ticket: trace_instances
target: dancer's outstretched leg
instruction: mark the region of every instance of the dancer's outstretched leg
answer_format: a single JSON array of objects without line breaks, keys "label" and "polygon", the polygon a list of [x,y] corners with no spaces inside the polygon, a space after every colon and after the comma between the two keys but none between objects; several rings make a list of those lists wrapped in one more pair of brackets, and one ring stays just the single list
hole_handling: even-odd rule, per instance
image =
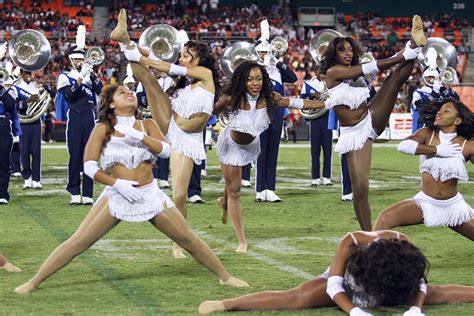
[{"label": "dancer's outstretched leg", "polygon": [[208,314],[214,312],[223,311],[252,310],[259,311],[282,310],[289,310],[313,308],[320,307],[335,306],[335,304],[326,293],[327,280],[323,278],[318,278],[304,283],[292,289],[281,291],[265,291],[242,296],[237,298],[218,301],[205,301],[199,307],[199,314]]},{"label": "dancer's outstretched leg", "polygon": [[249,287],[248,283],[232,276],[226,271],[221,263],[214,253],[205,242],[200,239],[190,228],[186,221],[179,211],[174,207],[166,210],[153,218],[150,222],[158,229],[190,253],[196,261],[203,265],[216,275],[219,277],[221,284],[237,287]]},{"label": "dancer's outstretched leg", "polygon": [[164,135],[167,133],[171,118],[172,113],[170,100],[167,94],[163,91],[158,83],[157,79],[151,71],[146,67],[140,64],[131,62],[131,66],[134,77],[143,84],[147,95],[148,107],[150,110],[153,118],[157,123]]},{"label": "dancer's outstretched leg", "polygon": [[36,274],[29,281],[14,290],[19,294],[26,294],[34,291],[42,282],[65,266],[74,258],[86,250],[121,221],[111,216],[109,211],[107,198],[104,195],[92,208],[75,233],[67,240],[55,249],[42,265]]}]

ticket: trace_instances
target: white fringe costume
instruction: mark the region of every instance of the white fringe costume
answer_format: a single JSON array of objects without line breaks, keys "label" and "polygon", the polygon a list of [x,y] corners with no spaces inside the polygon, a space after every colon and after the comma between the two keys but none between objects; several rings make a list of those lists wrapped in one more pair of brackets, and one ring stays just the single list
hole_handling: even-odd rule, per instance
[{"label": "white fringe costume", "polygon": [[[266,108],[256,109],[256,105],[259,97],[254,98],[247,93],[247,99],[250,105],[251,109],[247,111],[245,110],[238,110],[234,113],[229,113],[229,125],[221,131],[217,141],[216,150],[218,158],[223,164],[231,166],[244,166],[256,160],[260,153],[260,140],[259,135],[267,128],[270,123],[270,120]],[[243,145],[235,142],[231,136],[231,131],[235,131],[252,135],[254,139],[251,143]]]},{"label": "white fringe costume", "polygon": [[[355,80],[345,80],[335,87],[328,89],[330,103],[325,107],[331,110],[334,106],[343,105],[347,106],[352,110],[358,109],[362,106],[367,106],[366,100],[370,97],[369,89],[366,83],[362,77]],[[354,126],[348,126],[340,127],[340,135],[334,150],[341,155],[348,152],[361,149],[369,138],[374,140],[378,136],[372,126],[372,120],[369,112],[366,117]]]},{"label": "white fringe costume", "polygon": [[[458,192],[454,197],[444,200],[439,200],[429,196],[422,192],[418,192],[413,198],[417,204],[423,211],[424,222],[426,226],[430,227],[437,226],[457,226],[474,219],[474,210],[467,204],[462,195]],[[464,141],[460,153],[453,157],[423,156],[419,167],[420,173],[428,172],[435,181],[444,182],[451,179],[468,180],[468,174],[465,165],[465,159],[462,154],[466,141]],[[446,134],[439,131],[439,138],[441,143],[448,143],[458,134],[454,133]],[[435,133],[434,132],[429,142],[430,145]]]},{"label": "white fringe costume", "polygon": [[[190,84],[184,88],[179,90],[171,102],[173,111],[183,118],[188,119],[194,114],[199,113],[204,113],[212,115],[215,95],[198,85],[192,89]],[[167,140],[176,152],[192,159],[194,163],[200,165],[202,160],[206,159],[206,155],[204,147],[203,135],[202,132],[194,133],[188,133],[180,129],[176,124],[174,117],[171,117],[170,125],[166,136]]]},{"label": "white fringe costume", "polygon": [[[107,185],[98,200],[105,194],[108,198],[109,204],[110,214],[114,217],[121,220],[132,222],[139,222],[148,220],[159,214],[163,211],[174,206],[172,200],[158,187],[156,179],[150,183],[136,188],[142,193],[143,199],[133,203],[124,198],[116,189]],[[101,158],[101,165],[104,170],[119,163],[129,169],[136,169],[140,163],[147,161],[155,164],[157,157],[149,151],[148,147],[141,142],[130,137],[116,137],[112,136],[110,141],[103,150]]]}]

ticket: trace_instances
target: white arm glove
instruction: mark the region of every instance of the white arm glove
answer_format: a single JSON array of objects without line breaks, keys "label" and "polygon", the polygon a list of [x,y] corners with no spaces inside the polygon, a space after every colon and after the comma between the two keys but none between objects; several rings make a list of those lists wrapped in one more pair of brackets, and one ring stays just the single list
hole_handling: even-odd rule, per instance
[{"label": "white arm glove", "polygon": [[264,65],[268,67],[276,67],[276,65],[278,61],[275,57],[267,53],[264,58]]},{"label": "white arm glove", "polygon": [[139,61],[142,56],[138,49],[138,48],[135,43],[132,43],[133,48],[129,48],[124,45],[120,45],[122,51],[127,59],[127,60],[135,62],[139,62]]},{"label": "white arm glove", "polygon": [[360,308],[359,307],[356,307],[352,308],[349,315],[352,316],[373,316],[373,314],[368,313],[364,311]]},{"label": "white arm glove", "polygon": [[411,48],[409,44],[411,42],[409,41],[408,41],[402,54],[404,58],[406,61],[416,59],[418,55],[421,51],[421,47]]},{"label": "white arm glove", "polygon": [[87,63],[83,63],[81,67],[81,70],[79,74],[79,77],[83,79],[82,80],[88,79],[92,71],[93,66]]},{"label": "white arm glove", "polygon": [[419,144],[419,143],[411,139],[406,139],[399,143],[398,147],[397,145],[397,150],[400,152],[407,154],[414,155],[416,154],[416,150]]},{"label": "white arm glove", "polygon": [[441,92],[440,91],[441,86],[442,88],[442,83],[440,79],[439,80],[438,78],[434,80],[433,85],[433,90],[437,93]]},{"label": "white arm glove", "polygon": [[448,144],[440,144],[436,146],[437,151],[436,154],[437,156],[442,157],[452,157],[456,155],[461,153],[461,148],[459,144],[455,143],[455,144],[450,143]]},{"label": "white arm glove", "polygon": [[142,195],[139,190],[137,190],[134,186],[134,185],[138,185],[138,181],[133,181],[121,179],[117,179],[114,185],[113,186],[122,196],[130,202],[133,203],[138,201],[142,199]]},{"label": "white arm glove", "polygon": [[122,124],[118,124],[114,126],[114,129],[120,133],[140,141],[144,140],[143,139],[145,134],[142,132],[138,130],[133,128],[132,126]]},{"label": "white arm glove", "polygon": [[416,306],[411,306],[409,310],[403,313],[403,316],[425,316],[425,314],[423,314],[421,308]]}]

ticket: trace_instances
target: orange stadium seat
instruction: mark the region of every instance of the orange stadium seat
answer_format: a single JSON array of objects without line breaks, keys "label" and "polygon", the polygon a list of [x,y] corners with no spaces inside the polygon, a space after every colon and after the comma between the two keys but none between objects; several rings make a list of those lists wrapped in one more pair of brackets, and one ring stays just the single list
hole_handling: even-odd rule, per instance
[{"label": "orange stadium seat", "polygon": [[457,87],[454,87],[454,89],[459,95],[462,102],[468,106],[471,110],[472,111],[474,111],[474,86],[461,86]]}]

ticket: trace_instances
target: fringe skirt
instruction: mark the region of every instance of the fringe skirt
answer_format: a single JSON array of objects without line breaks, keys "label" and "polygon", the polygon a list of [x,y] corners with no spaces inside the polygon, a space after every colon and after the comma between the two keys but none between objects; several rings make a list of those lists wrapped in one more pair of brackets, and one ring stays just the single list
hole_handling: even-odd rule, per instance
[{"label": "fringe skirt", "polygon": [[152,183],[136,188],[141,192],[143,199],[134,203],[130,202],[126,199],[114,188],[110,186],[106,186],[106,187],[101,195],[106,194],[109,201],[110,214],[117,219],[130,222],[137,222],[146,221],[151,219],[159,214],[163,211],[169,208],[174,207],[174,203],[172,201],[158,186],[156,179],[154,179]]},{"label": "fringe skirt", "polygon": [[340,135],[337,143],[334,149],[336,153],[337,151],[341,155],[351,151],[359,150],[362,148],[369,138],[372,139],[376,139],[378,135],[374,130],[372,126],[372,121],[370,111],[363,120],[353,126],[346,126],[340,127]]},{"label": "fringe skirt", "polygon": [[185,132],[178,127],[175,122],[174,117],[171,117],[171,119],[167,135],[166,136],[167,142],[172,146],[173,150],[180,154],[190,158],[194,161],[195,164],[199,165],[203,162],[201,161],[206,159],[206,154],[204,146],[203,134],[202,132],[196,133],[189,133]]},{"label": "fringe skirt", "polygon": [[256,160],[260,153],[260,136],[255,137],[251,143],[245,145],[239,144],[234,141],[231,136],[231,129],[227,127],[221,131],[217,141],[216,150],[218,158],[223,164],[231,166],[244,166]]},{"label": "fringe skirt", "polygon": [[462,195],[458,193],[452,198],[445,200],[438,200],[431,197],[422,192],[418,192],[413,198],[417,204],[423,211],[424,222],[426,226],[430,227],[441,226],[457,226],[474,219],[474,210],[467,204]]}]

